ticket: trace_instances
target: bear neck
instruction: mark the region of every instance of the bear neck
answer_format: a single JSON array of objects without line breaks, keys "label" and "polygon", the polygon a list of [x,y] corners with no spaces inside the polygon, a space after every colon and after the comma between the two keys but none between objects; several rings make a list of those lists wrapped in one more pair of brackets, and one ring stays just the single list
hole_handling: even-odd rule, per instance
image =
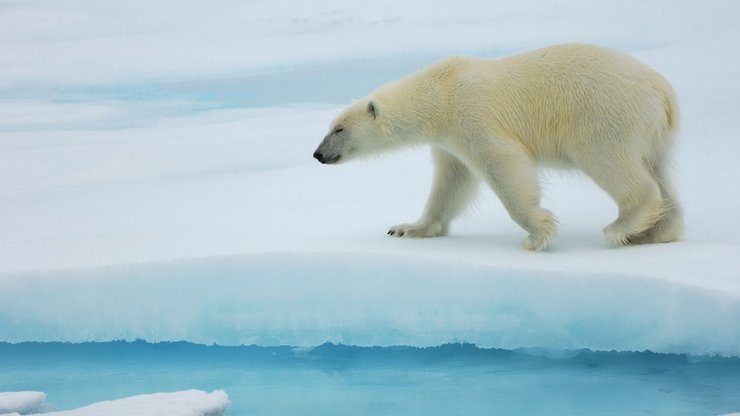
[{"label": "bear neck", "polygon": [[386,85],[377,91],[375,95],[381,104],[382,118],[390,134],[404,135],[408,145],[435,144],[442,127],[440,124],[446,117],[448,110],[445,105],[448,101],[442,83],[436,82],[422,70],[405,78]]}]

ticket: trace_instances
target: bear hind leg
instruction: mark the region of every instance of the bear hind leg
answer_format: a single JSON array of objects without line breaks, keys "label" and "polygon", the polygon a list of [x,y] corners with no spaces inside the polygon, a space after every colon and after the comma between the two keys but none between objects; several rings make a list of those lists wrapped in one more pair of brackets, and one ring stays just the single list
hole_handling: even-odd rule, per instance
[{"label": "bear hind leg", "polygon": [[465,164],[448,152],[434,147],[432,153],[434,164],[434,176],[432,188],[422,215],[416,222],[397,225],[390,228],[388,234],[393,236],[411,238],[422,238],[446,235],[449,231],[449,223],[466,208],[474,197],[478,188],[478,179]]},{"label": "bear hind leg", "polygon": [[663,243],[679,241],[683,237],[684,227],[683,212],[664,163],[659,163],[650,168],[658,184],[665,206],[662,214],[652,227],[635,237],[630,239],[630,242],[636,244],[659,243]]},{"label": "bear hind leg", "polygon": [[608,240],[618,245],[626,245],[639,243],[642,236],[656,224],[666,211],[666,205],[662,196],[659,184],[650,172],[640,160],[633,161],[618,160],[616,161],[604,162],[596,168],[585,168],[586,173],[615,200],[619,209],[619,217],[603,230]]}]

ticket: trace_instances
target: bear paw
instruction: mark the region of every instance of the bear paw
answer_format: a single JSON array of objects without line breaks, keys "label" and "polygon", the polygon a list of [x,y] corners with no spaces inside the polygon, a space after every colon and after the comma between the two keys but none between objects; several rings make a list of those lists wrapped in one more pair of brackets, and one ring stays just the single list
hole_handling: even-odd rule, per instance
[{"label": "bear paw", "polygon": [[556,221],[551,212],[545,209],[539,208],[530,219],[529,229],[531,230],[529,235],[524,241],[523,246],[526,250],[535,251],[541,251],[547,246],[556,231]]},{"label": "bear paw", "polygon": [[408,238],[426,238],[444,235],[447,233],[446,227],[439,221],[431,221],[429,222],[424,222],[409,224],[401,224],[390,228],[387,234],[392,236]]},{"label": "bear paw", "polygon": [[613,245],[623,246],[635,243],[630,239],[636,237],[640,234],[632,234],[624,230],[624,228],[619,222],[615,221],[615,222],[604,228],[603,231],[606,237]]},{"label": "bear paw", "polygon": [[525,240],[523,244],[523,248],[527,250],[534,251],[542,251],[548,244],[550,240],[550,236],[536,235],[529,235]]}]

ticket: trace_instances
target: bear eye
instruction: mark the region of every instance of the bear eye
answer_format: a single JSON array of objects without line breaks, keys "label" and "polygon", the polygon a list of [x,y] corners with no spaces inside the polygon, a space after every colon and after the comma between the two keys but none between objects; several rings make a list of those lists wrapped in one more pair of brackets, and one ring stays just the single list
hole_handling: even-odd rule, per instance
[{"label": "bear eye", "polygon": [[344,128],[342,126],[338,126],[334,129],[334,133],[342,133],[340,132],[344,131]]}]

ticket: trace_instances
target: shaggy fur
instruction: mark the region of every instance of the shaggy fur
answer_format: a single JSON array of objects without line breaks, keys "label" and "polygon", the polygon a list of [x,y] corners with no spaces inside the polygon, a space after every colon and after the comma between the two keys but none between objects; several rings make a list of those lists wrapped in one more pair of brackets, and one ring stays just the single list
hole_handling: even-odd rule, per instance
[{"label": "shaggy fur", "polygon": [[536,166],[543,165],[580,169],[613,198],[619,208],[618,218],[604,229],[607,238],[617,244],[652,243],[678,241],[683,233],[682,211],[668,173],[679,118],[677,100],[669,83],[655,71],[627,55],[601,47],[577,44],[554,46],[507,58],[492,60],[456,57],[443,60],[400,80],[384,85],[362,100],[354,102],[336,118],[314,155],[321,163],[338,163],[407,146],[429,144],[432,148],[435,172],[432,190],[420,220],[391,227],[389,234],[402,237],[433,237],[447,234],[450,222],[470,203],[481,179],[491,187],[501,200],[513,220],[529,233],[524,243],[526,250],[542,250],[556,232],[556,223],[551,212],[541,207]]}]

